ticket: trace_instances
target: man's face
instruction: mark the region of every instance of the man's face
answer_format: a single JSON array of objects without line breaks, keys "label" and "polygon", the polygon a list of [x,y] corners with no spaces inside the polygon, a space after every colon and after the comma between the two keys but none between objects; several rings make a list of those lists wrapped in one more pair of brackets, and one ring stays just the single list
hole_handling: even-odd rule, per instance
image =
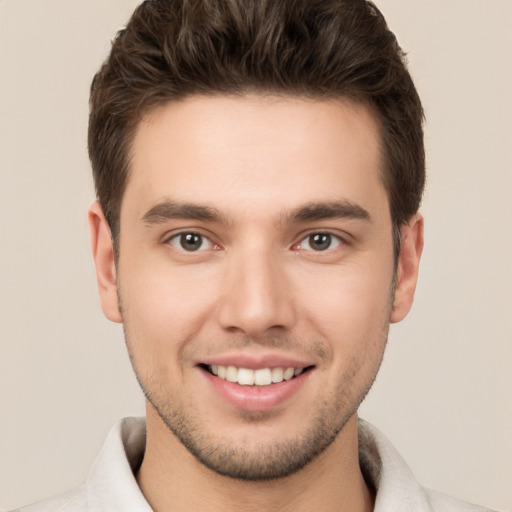
[{"label": "man's face", "polygon": [[378,127],[366,106],[342,101],[316,101],[287,97],[193,97],[157,108],[141,122],[134,141],[131,173],[121,207],[119,258],[115,283],[117,295],[103,293],[103,308],[112,320],[123,320],[127,344],[135,371],[151,405],[178,439],[205,465],[221,474],[253,480],[293,473],[328,447],[352,418],[375,378],[385,348],[389,322],[405,315],[405,308],[393,304],[394,274],[392,231],[388,200],[381,178]]}]

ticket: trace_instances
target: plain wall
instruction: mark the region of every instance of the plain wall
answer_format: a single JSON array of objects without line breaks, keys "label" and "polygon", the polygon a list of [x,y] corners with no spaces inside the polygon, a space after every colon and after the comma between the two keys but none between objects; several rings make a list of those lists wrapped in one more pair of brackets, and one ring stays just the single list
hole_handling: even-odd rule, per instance
[{"label": "plain wall", "polygon": [[[407,320],[393,328],[381,375],[360,414],[376,424],[392,440],[423,484],[501,510],[512,510],[512,151],[512,1],[504,0],[376,0],[409,56],[410,67],[425,105],[429,179],[423,210],[426,221],[426,245],[415,307]],[[121,327],[104,320],[99,305],[86,225],[86,210],[94,197],[86,146],[88,88],[93,75],[108,52],[111,38],[126,21],[137,1],[129,0],[0,0],[0,507],[11,508],[57,493],[82,482],[110,427],[119,417],[143,414],[143,401],[125,353]]]}]

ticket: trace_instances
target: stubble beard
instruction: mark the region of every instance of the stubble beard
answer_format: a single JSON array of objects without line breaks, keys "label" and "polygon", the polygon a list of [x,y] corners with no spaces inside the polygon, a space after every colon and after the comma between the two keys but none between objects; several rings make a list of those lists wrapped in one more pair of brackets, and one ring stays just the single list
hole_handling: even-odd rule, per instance
[{"label": "stubble beard", "polygon": [[[201,464],[220,475],[235,479],[256,482],[284,478],[299,471],[325,451],[335,440],[351,417],[356,413],[359,406],[371,388],[378,372],[386,345],[389,323],[383,328],[382,338],[374,342],[371,365],[371,372],[367,374],[364,382],[354,386],[362,365],[368,365],[368,359],[361,358],[347,371],[334,390],[316,407],[316,411],[307,428],[293,438],[286,438],[272,444],[255,442],[234,444],[232,440],[208,428],[208,418],[202,417],[178,397],[171,397],[168,390],[162,388],[160,384],[163,380],[152,378],[145,379],[138,370],[131,348],[130,336],[124,323],[126,343],[137,379],[146,398],[169,430],[179,441]],[[266,420],[264,414],[241,410],[240,414],[248,424]]]},{"label": "stubble beard", "polygon": [[[273,480],[287,477],[299,471],[324,452],[333,443],[350,419],[354,416],[373,385],[381,365],[387,343],[396,286],[396,261],[388,298],[387,313],[376,336],[367,347],[368,357],[359,357],[350,365],[334,390],[317,406],[317,410],[307,429],[301,435],[270,445],[256,443],[251,450],[242,444],[234,446],[231,440],[218,436],[208,428],[208,419],[187,408],[179,396],[170,397],[170,392],[161,386],[165,379],[158,380],[153,372],[146,380],[138,370],[131,337],[125,317],[121,292],[118,285],[118,296],[123,322],[124,334],[130,360],[139,384],[147,400],[173,435],[200,463],[217,474],[234,479],[253,482]],[[248,423],[262,420],[261,415],[247,411],[240,411]],[[357,375],[362,369],[366,374],[363,382],[357,382]],[[321,343],[317,343],[318,353],[324,351]],[[270,345],[279,345],[279,339],[274,339]],[[290,345],[290,340],[286,339],[283,345]]]}]

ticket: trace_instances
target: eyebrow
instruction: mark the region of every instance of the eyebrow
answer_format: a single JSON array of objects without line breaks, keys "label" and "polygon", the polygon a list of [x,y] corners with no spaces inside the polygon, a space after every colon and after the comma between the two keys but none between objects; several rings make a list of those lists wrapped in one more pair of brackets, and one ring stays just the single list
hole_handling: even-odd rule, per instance
[{"label": "eyebrow", "polygon": [[[142,217],[143,222],[148,225],[159,224],[171,219],[194,220],[219,223],[226,225],[232,224],[232,220],[221,213],[216,209],[208,206],[191,203],[174,201],[169,199],[164,199],[148,210]],[[347,200],[327,202],[311,202],[283,215],[282,220],[283,224],[293,224],[333,219],[356,219],[370,221],[371,217],[368,211],[359,205]]]},{"label": "eyebrow", "polygon": [[285,223],[298,223],[311,222],[332,219],[354,219],[370,221],[371,217],[368,211],[361,206],[348,200],[340,200],[342,201],[322,202],[315,202],[309,203],[286,215],[285,218]]},{"label": "eyebrow", "polygon": [[165,199],[154,206],[145,213],[142,218],[143,222],[148,225],[158,224],[171,219],[198,220],[198,221],[217,222],[225,224],[231,224],[230,220],[215,209],[210,207],[191,203],[186,203],[174,201],[169,199]]}]

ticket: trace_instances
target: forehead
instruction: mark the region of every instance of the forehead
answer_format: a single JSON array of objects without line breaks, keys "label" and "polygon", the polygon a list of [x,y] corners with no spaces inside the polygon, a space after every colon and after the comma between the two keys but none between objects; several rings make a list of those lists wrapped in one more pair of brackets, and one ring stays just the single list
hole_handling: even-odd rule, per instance
[{"label": "forehead", "polygon": [[166,104],[151,111],[139,124],[133,143],[130,174],[121,210],[125,204],[143,208],[169,196],[181,201],[196,202],[229,209],[235,207],[247,209],[253,207],[263,215],[262,209],[293,208],[296,204],[318,201],[333,201],[343,198],[360,203],[366,208],[388,208],[381,176],[380,138],[378,125],[371,111],[365,105],[345,100],[314,100],[285,96],[248,95],[240,97],[220,96],[207,97],[197,96]]}]

